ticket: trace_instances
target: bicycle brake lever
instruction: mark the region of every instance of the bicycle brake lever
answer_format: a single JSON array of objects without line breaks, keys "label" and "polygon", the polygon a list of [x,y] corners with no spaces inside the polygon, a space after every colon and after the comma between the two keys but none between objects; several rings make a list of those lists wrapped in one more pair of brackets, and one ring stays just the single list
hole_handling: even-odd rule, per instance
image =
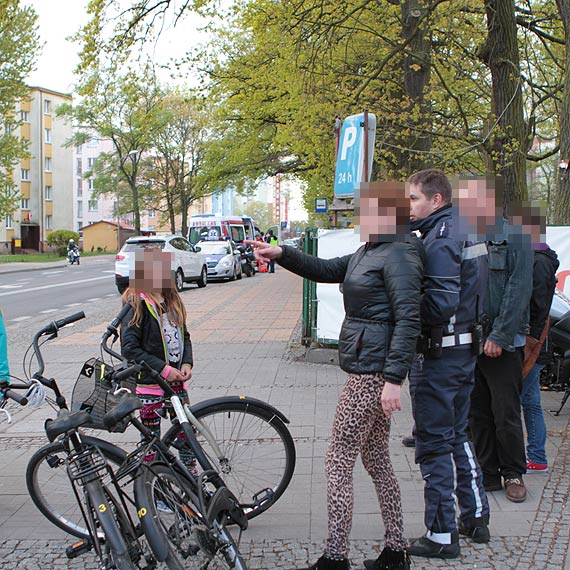
[{"label": "bicycle brake lever", "polygon": [[0,412],[4,413],[7,417],[7,422],[10,423],[11,423],[12,419],[10,412],[6,409],[4,407],[0,407]]}]

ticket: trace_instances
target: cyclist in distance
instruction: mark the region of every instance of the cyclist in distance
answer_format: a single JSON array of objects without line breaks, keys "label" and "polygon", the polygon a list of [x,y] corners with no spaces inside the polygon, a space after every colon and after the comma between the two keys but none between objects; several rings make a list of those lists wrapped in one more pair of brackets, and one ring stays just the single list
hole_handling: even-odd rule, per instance
[{"label": "cyclist in distance", "polygon": [[[134,276],[123,296],[123,301],[130,304],[132,308],[124,318],[121,329],[121,353],[127,360],[139,362],[144,361],[165,378],[180,397],[183,403],[188,403],[187,387],[192,375],[193,357],[190,337],[186,324],[186,311],[181,298],[175,287],[174,275],[171,269],[171,254],[157,249],[146,249],[136,252]],[[141,422],[160,437],[160,416],[157,412],[164,406],[164,393],[148,373],[142,371],[137,381],[136,393],[143,403],[143,407],[140,412]],[[195,460],[190,451],[185,449],[181,451],[181,459],[187,466],[194,468]],[[146,459],[150,461],[155,458],[150,454]]]}]

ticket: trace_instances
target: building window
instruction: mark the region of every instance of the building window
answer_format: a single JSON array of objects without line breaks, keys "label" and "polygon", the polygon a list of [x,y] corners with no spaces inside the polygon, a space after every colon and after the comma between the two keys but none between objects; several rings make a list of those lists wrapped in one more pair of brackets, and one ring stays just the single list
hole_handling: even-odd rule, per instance
[{"label": "building window", "polygon": [[76,161],[76,172],[77,176],[81,176],[82,174],[82,160],[81,158],[77,158]]},{"label": "building window", "polygon": [[51,114],[51,110],[52,106],[51,104],[51,100],[47,99],[45,99],[44,102],[44,113],[47,114]]},{"label": "building window", "polygon": [[87,165],[89,169],[92,169],[95,165],[96,158],[88,158],[87,161]]},{"label": "building window", "polygon": [[45,141],[46,143],[50,143],[52,142],[51,137],[51,129],[49,128],[45,128]]},{"label": "building window", "polygon": [[156,216],[156,211],[153,209],[149,209],[148,212],[148,217],[151,218],[155,218]]},{"label": "building window", "polygon": [[7,215],[5,219],[5,225],[6,229],[11,229],[12,227],[12,219],[11,215]]},{"label": "building window", "polygon": [[45,200],[52,200],[52,187],[50,186],[45,186],[44,196]]},{"label": "building window", "polygon": [[79,232],[83,227],[83,223],[82,221],[78,221],[77,227]]},{"label": "building window", "polygon": [[23,109],[20,113],[21,119],[22,122],[29,123],[29,111],[23,111]]},{"label": "building window", "polygon": [[92,178],[91,177],[88,181],[88,187],[91,192],[95,189],[94,183],[94,179]]},{"label": "building window", "polygon": [[83,202],[82,200],[78,200],[77,203],[77,216],[78,218],[82,218],[83,216]]},{"label": "building window", "polygon": [[77,178],[77,197],[82,197],[83,191],[82,185],[83,179],[81,178]]},{"label": "building window", "polygon": [[88,203],[88,208],[89,212],[97,212],[98,210],[98,200],[89,200]]},{"label": "building window", "polygon": [[24,197],[21,201],[21,209],[28,210],[29,208],[29,199],[25,198]]},{"label": "building window", "polygon": [[81,144],[82,145],[77,145],[76,148],[76,154],[82,154],[82,149],[83,145]]},{"label": "building window", "polygon": [[48,172],[52,170],[52,158],[50,157],[45,157],[45,171],[49,171]]},{"label": "building window", "polygon": [[46,215],[45,218],[45,225],[46,229],[51,229],[52,227],[52,219],[53,219],[52,215]]},{"label": "building window", "polygon": [[28,169],[21,169],[21,180],[24,181],[29,181],[30,179],[30,170]]}]

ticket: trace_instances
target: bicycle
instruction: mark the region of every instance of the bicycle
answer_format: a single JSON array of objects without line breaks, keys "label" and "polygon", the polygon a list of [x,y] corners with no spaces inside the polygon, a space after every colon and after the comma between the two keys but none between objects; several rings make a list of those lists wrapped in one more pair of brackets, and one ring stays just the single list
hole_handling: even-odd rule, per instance
[{"label": "bicycle", "polygon": [[[281,430],[278,440],[283,441],[285,465],[274,494],[273,489],[264,488],[261,494],[252,494],[253,502],[243,503],[249,517],[255,516],[270,507],[284,491],[292,475],[295,455],[293,442],[277,411],[262,402],[245,398],[218,398],[187,409],[179,409],[179,416],[184,424],[189,425],[188,417],[192,418],[200,439],[206,433],[205,447],[211,446],[215,450],[200,458],[207,481],[202,480],[198,487],[194,484],[194,501],[201,504],[202,512],[205,507],[205,498],[196,489],[201,490],[209,485],[220,488],[225,487],[221,478],[216,479],[216,469],[220,466],[237,479],[236,474],[240,472],[235,466],[234,456],[240,453],[229,453],[227,444],[224,454],[210,430],[201,423],[201,418],[217,418],[221,414],[231,417],[236,413],[244,420],[253,417],[256,422],[263,422],[273,430]],[[76,536],[83,538],[90,536],[89,529],[83,524],[85,520],[82,512],[73,509],[69,499],[69,493],[64,493],[63,508],[49,491],[44,481],[56,483],[49,490],[61,487],[57,474],[62,472],[69,454],[71,435],[65,431],[59,434],[60,439],[36,452],[30,462],[27,472],[27,484],[33,500],[43,514],[57,526]],[[139,470],[142,460],[141,449],[128,456],[123,450],[103,440],[82,435],[84,445],[97,449],[99,455],[112,465],[117,472],[115,484],[121,479]],[[47,332],[43,330],[37,333],[32,344],[40,365],[40,370],[33,376],[56,393],[56,402],[61,409],[67,409],[65,398],[58,392],[56,380],[43,378],[44,363],[39,350],[38,339],[43,334],[54,333],[51,329]],[[162,457],[173,463],[177,461],[169,449],[170,446],[175,448],[188,443],[181,443],[177,437],[181,427],[175,423],[163,439]],[[180,500],[180,504],[185,504],[183,499],[189,495],[188,487],[193,486],[183,479],[188,476],[184,467],[178,466],[178,473],[170,474],[170,489],[175,483],[178,488],[175,494]],[[146,481],[148,489],[152,489],[151,495],[165,486],[164,482],[168,477],[164,467],[155,467],[151,475],[141,476],[140,481]],[[213,511],[210,511],[209,525],[219,525],[216,531],[218,539],[230,544],[229,564],[240,564],[245,567],[236,554],[237,550],[231,543],[227,529],[220,522],[211,519]],[[174,558],[165,547],[164,528],[151,528],[146,534],[154,532],[155,538],[153,552],[157,548],[160,554],[159,559],[168,563],[167,557]],[[104,350],[115,357],[120,357],[106,345],[110,336],[117,337],[117,328],[121,315],[109,327],[101,342]],[[238,439],[235,435],[238,431],[234,430],[233,451],[246,448],[263,449],[263,445],[256,447],[249,438]],[[151,512],[156,511],[156,504],[148,499],[149,495],[140,488],[135,494],[135,502],[143,500],[139,497],[146,497],[145,510]],[[113,422],[122,421],[136,410],[139,404],[137,398],[132,398],[129,405],[136,405],[119,419],[106,420],[107,427],[113,428]],[[205,538],[209,534],[201,530],[202,549],[211,555],[213,546],[216,542]],[[90,538],[88,543],[80,541],[72,551],[67,553],[71,557],[92,547]],[[118,381],[133,373],[134,368],[110,373]],[[130,531],[131,543],[138,538],[134,530]],[[215,458],[216,468],[211,469],[210,457]],[[84,416],[81,422],[85,425],[89,425],[89,421]],[[179,568],[181,564],[171,561],[172,567]],[[193,446],[200,450],[200,443],[194,441]],[[160,515],[154,512],[155,520],[159,520]],[[186,548],[184,556],[189,556],[190,551]],[[247,489],[247,485],[242,483],[241,490]],[[195,550],[195,544],[190,543],[191,550]],[[44,471],[48,474],[45,479],[41,475]],[[133,525],[123,524],[128,528],[133,529]],[[113,480],[113,475],[109,475],[109,479]],[[123,405],[121,413],[126,409]],[[242,529],[245,524],[241,521]],[[196,560],[196,551],[193,556]]]}]

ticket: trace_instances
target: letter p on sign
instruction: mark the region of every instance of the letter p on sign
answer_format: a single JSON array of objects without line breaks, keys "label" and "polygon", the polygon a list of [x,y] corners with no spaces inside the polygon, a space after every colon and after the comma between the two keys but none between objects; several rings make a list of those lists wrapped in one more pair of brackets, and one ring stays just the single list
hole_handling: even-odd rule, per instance
[{"label": "letter p on sign", "polygon": [[348,149],[354,145],[357,139],[357,130],[355,126],[350,126],[344,129],[344,134],[341,146],[341,153],[340,160],[346,160]]}]

